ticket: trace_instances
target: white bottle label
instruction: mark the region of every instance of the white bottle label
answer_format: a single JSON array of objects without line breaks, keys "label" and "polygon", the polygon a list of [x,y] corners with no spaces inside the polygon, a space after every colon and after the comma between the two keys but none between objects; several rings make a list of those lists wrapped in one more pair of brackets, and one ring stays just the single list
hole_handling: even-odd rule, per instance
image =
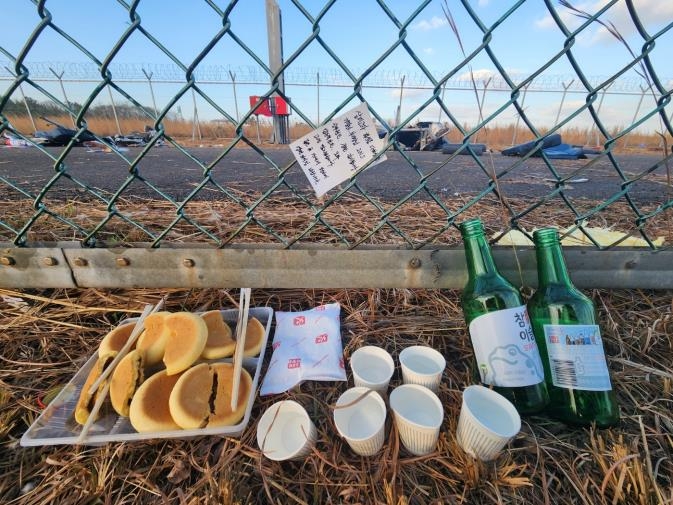
[{"label": "white bottle label", "polygon": [[592,391],[607,391],[611,390],[610,378],[603,348],[599,327],[595,325],[544,325],[544,332],[553,384],[558,387]]},{"label": "white bottle label", "polygon": [[500,387],[523,387],[541,383],[544,379],[544,372],[527,311],[526,306],[522,305],[518,307],[496,311],[479,316],[470,323],[469,330],[481,379],[483,383]]}]

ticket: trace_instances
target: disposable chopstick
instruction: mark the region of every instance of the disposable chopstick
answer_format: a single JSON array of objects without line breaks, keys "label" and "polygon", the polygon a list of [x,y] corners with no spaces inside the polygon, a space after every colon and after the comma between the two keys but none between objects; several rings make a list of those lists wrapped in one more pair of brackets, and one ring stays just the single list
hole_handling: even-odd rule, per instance
[{"label": "disposable chopstick", "polygon": [[[91,387],[90,394],[94,395],[100,385],[110,374],[114,369],[119,361],[124,357],[135,342],[144,327],[144,320],[149,314],[154,313],[161,309],[166,298],[162,298],[154,307],[150,304],[146,305],[133,330],[128,340],[120,350],[113,360],[105,369]],[[86,438],[91,427],[95,420],[100,409],[108,394],[110,384],[109,380],[103,387],[95,402],[85,423],[78,437],[77,442],[81,444]]]},{"label": "disposable chopstick", "polygon": [[249,311],[249,304],[251,292],[251,288],[241,288],[239,307],[239,313],[236,331],[236,344],[234,356],[234,365],[232,385],[231,404],[231,409],[234,410],[238,407],[238,400],[240,380],[247,327]]},{"label": "disposable chopstick", "polygon": [[162,299],[156,306],[146,305],[140,317],[137,321],[133,330],[127,341],[118,352],[111,363],[106,367],[98,378],[92,385],[89,391],[90,396],[94,394],[102,382],[105,381],[112,372],[120,360],[126,355],[137,339],[144,327],[144,320],[149,314],[158,311],[163,301]]},{"label": "disposable chopstick", "polygon": [[97,414],[106,398],[110,387],[110,383],[108,382],[102,387],[101,394],[96,397],[96,400],[88,418],[82,428],[77,440],[77,443],[80,444],[84,442],[93,423],[95,422]]}]

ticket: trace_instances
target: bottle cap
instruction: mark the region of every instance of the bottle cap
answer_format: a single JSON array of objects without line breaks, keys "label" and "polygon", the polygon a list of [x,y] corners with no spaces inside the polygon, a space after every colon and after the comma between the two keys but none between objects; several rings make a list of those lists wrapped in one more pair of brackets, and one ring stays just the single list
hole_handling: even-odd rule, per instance
[{"label": "bottle cap", "polygon": [[559,244],[559,240],[558,229],[550,227],[539,229],[534,231],[533,236],[534,241],[536,245],[541,246],[547,246],[552,245]]},{"label": "bottle cap", "polygon": [[484,235],[484,230],[482,222],[479,218],[474,218],[464,221],[460,225],[461,234],[465,237],[480,235]]}]

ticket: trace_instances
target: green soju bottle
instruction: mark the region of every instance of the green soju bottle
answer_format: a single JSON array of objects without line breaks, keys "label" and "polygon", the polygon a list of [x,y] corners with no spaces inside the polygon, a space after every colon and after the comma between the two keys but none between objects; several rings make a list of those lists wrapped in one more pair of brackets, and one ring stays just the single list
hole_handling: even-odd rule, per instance
[{"label": "green soju bottle", "polygon": [[612,426],[619,421],[619,411],[611,384],[599,328],[597,324],[593,302],[572,284],[564,261],[557,231],[551,227],[534,231],[539,286],[527,305],[545,370],[545,377],[550,398],[548,412],[553,416],[568,423],[586,425],[595,422],[598,427]]},{"label": "green soju bottle", "polygon": [[461,296],[461,303],[474,350],[477,368],[482,383],[489,385],[512,402],[521,414],[535,413],[544,409],[548,402],[548,396],[544,380],[544,371],[526,308],[519,291],[498,272],[480,219],[472,219],[462,223],[460,227],[464,245],[469,278]]}]

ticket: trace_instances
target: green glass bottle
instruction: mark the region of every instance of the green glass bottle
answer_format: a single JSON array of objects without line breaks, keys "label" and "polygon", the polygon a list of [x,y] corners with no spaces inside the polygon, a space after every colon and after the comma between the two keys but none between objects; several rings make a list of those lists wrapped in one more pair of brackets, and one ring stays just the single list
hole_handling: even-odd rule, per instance
[{"label": "green glass bottle", "polygon": [[475,355],[476,366],[481,382],[491,387],[511,401],[521,414],[530,414],[543,411],[549,400],[544,380],[544,372],[525,305],[519,291],[498,272],[480,219],[472,219],[461,223],[460,228],[464,244],[468,274],[468,281],[461,295],[461,303]]},{"label": "green glass bottle", "polygon": [[612,426],[619,421],[619,410],[611,383],[593,302],[572,284],[564,260],[557,230],[552,227],[534,231],[538,276],[538,288],[528,303],[528,308],[545,371],[545,377],[550,398],[548,412],[554,417],[571,424],[588,425],[595,422],[598,427]]}]

